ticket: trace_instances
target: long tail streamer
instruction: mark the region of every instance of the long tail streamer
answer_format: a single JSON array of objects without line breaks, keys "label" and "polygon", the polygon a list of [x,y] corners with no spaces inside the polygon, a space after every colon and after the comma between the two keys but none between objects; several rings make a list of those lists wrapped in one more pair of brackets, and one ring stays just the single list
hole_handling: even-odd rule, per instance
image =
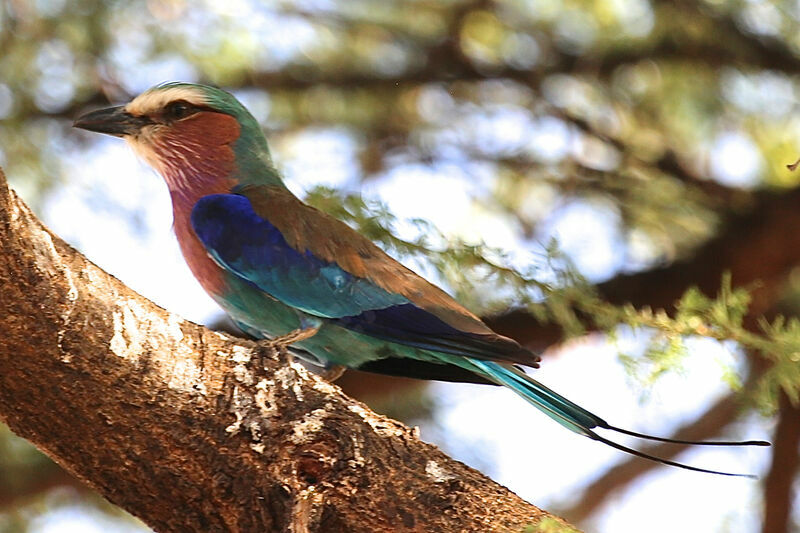
[{"label": "long tail streamer", "polygon": [[555,421],[570,430],[629,454],[664,464],[694,471],[736,477],[757,478],[753,475],[720,471],[692,466],[655,456],[623,445],[599,435],[593,430],[597,428],[608,430],[642,439],[671,443],[708,446],[770,446],[769,442],[757,440],[739,441],[696,441],[659,437],[636,432],[610,425],[601,418],[576,404],[538,382],[519,369],[511,365],[469,358],[469,361],[475,371],[496,383],[510,388]]}]

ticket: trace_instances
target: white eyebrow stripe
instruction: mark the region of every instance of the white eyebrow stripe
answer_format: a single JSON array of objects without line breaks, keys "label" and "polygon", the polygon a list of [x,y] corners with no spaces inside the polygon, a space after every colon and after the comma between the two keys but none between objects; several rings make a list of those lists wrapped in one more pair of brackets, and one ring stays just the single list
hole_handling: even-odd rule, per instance
[{"label": "white eyebrow stripe", "polygon": [[124,107],[127,112],[138,116],[151,114],[162,109],[170,102],[179,100],[183,100],[195,105],[202,106],[206,105],[207,101],[204,94],[198,88],[184,87],[170,87],[168,88],[156,88],[146,91],[135,98]]}]

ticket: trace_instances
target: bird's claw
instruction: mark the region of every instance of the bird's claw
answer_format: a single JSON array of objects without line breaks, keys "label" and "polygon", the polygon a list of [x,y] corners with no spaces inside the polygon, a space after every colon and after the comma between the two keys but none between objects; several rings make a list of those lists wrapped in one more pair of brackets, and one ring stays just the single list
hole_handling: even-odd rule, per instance
[{"label": "bird's claw", "polygon": [[276,351],[280,363],[284,364],[288,364],[293,360],[293,356],[289,352],[287,348],[294,343],[310,338],[318,332],[319,327],[298,328],[284,335],[268,339],[261,340],[256,343],[262,353],[265,351],[269,352]]},{"label": "bird's claw", "polygon": [[346,367],[342,365],[333,365],[324,368],[320,371],[317,371],[317,375],[322,378],[331,383],[337,380],[345,371]]},{"label": "bird's claw", "polygon": [[267,341],[273,348],[284,349],[295,343],[309,338],[315,335],[319,330],[319,326],[309,327],[300,329],[296,329],[284,335],[271,339]]}]

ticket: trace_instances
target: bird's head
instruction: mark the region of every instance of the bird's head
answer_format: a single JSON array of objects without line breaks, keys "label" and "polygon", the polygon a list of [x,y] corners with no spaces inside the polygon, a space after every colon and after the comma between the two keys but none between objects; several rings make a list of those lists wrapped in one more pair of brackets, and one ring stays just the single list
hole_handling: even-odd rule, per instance
[{"label": "bird's head", "polygon": [[230,93],[211,86],[185,83],[168,83],[153,87],[136,97],[126,105],[97,110],[83,115],[75,121],[74,126],[91,131],[122,137],[133,147],[134,151],[162,175],[173,193],[183,193],[202,187],[215,180],[227,180],[233,185],[256,183],[271,184],[280,183],[280,179],[272,164],[266,140],[256,120],[242,104]]}]

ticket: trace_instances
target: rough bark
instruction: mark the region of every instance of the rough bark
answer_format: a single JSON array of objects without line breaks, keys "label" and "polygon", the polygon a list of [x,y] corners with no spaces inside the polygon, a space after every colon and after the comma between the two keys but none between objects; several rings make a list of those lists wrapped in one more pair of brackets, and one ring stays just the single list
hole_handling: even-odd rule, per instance
[{"label": "rough bark", "polygon": [[160,532],[379,531],[521,531],[549,515],[418,438],[414,430],[373,413],[325,381],[308,375],[300,365],[285,363],[276,351],[205,329],[162,310],[98,268],[43,227],[25,205],[8,188],[0,170],[0,418],[83,481]]}]

